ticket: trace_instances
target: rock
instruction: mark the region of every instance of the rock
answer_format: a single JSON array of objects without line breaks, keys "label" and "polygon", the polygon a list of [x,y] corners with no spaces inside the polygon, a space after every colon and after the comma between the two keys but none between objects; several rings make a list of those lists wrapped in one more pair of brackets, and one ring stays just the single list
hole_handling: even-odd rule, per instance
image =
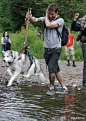
[{"label": "rock", "polygon": [[75,84],[74,83],[72,87],[75,88],[78,86]]}]

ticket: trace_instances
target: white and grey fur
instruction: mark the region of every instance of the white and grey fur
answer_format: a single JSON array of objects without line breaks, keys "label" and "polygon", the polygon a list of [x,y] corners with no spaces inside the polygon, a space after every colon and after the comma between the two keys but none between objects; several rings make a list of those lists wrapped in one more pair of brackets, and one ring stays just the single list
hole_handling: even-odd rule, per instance
[{"label": "white and grey fur", "polygon": [[[25,54],[22,54],[15,51],[9,50],[7,51],[2,51],[4,54],[4,62],[9,63],[9,68],[7,70],[8,74],[12,77],[11,78],[8,83],[7,86],[11,86],[13,81],[14,81],[17,76],[21,73],[27,72],[27,74],[23,75],[23,77],[28,78],[29,78],[33,75],[37,75],[40,82],[44,83],[45,81],[45,77],[43,73],[42,72],[40,64],[38,60],[33,56],[33,61],[31,65],[30,66],[30,61],[29,57]],[[14,72],[15,73],[12,72],[13,70]]]}]

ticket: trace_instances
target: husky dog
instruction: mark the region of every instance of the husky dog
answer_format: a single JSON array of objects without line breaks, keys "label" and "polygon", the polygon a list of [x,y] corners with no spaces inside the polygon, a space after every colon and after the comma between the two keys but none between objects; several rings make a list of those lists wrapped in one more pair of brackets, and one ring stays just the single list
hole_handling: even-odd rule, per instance
[{"label": "husky dog", "polygon": [[[26,54],[22,54],[15,51],[9,50],[7,51],[2,51],[4,54],[4,60],[3,61],[7,63],[9,63],[9,68],[7,70],[8,74],[12,77],[11,78],[9,81],[7,86],[11,86],[12,84],[12,83],[17,76],[21,73],[27,72],[27,74],[25,75],[23,75],[23,77],[28,78],[32,77],[31,76],[36,74],[37,75],[40,82],[45,82],[45,77],[43,73],[42,72],[40,64],[38,60],[33,56],[32,55],[33,59],[31,60]],[[14,73],[11,72],[14,71]]]}]

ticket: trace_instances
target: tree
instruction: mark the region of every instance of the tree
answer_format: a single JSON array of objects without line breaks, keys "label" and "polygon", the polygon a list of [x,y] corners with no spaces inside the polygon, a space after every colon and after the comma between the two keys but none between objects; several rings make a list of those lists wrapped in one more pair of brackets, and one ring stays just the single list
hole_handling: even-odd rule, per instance
[{"label": "tree", "polygon": [[[54,1],[50,0],[25,0],[27,1],[23,0],[2,0],[4,1],[0,1],[0,21],[3,21],[0,24],[1,27],[2,25],[3,31],[5,29],[3,25],[4,24],[4,20],[6,20],[6,26],[4,26],[14,32],[18,31],[16,30],[21,30],[21,26],[25,24],[25,15],[28,10],[29,6],[30,7],[32,8],[32,12],[33,16],[37,17],[44,16],[45,16],[46,8],[47,10],[48,5],[54,3],[58,5],[59,9],[59,15],[65,20],[66,24],[71,23],[72,20],[74,16],[75,12],[79,12],[80,13],[80,17],[84,15],[85,15],[86,5],[86,1],[84,0],[52,0]],[[40,27],[42,26],[39,24],[34,24],[35,27],[36,25]]]}]

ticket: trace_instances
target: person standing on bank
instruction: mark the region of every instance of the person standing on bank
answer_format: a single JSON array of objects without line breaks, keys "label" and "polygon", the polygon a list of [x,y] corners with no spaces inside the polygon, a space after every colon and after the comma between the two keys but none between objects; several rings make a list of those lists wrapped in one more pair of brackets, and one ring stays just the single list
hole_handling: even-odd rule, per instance
[{"label": "person standing on bank", "polygon": [[[8,32],[4,32],[3,37],[1,37],[2,50],[2,51],[6,51],[5,50],[6,41],[7,43],[8,41],[11,45],[11,40],[10,40]],[[5,67],[5,64],[3,60],[4,56],[3,52],[2,53],[2,67]],[[8,65],[9,67],[8,62],[6,66],[8,67]]]},{"label": "person standing on bank", "polygon": [[54,85],[55,80],[55,76],[56,76],[58,80],[62,87],[62,88],[55,92],[58,93],[67,93],[67,87],[66,87],[61,74],[58,63],[59,55],[60,57],[62,47],[61,46],[61,39],[62,38],[58,37],[57,31],[53,28],[58,27],[58,31],[62,34],[62,29],[64,24],[64,20],[61,18],[60,18],[56,20],[55,20],[57,16],[58,12],[58,6],[55,4],[50,4],[47,9],[46,11],[46,15],[47,16],[38,18],[32,17],[32,15],[29,15],[29,13],[26,14],[26,18],[27,16],[31,22],[35,22],[42,23],[44,25],[45,23],[44,36],[44,42],[43,46],[45,49],[44,56],[47,66],[48,64],[49,77],[50,83],[50,87],[46,94],[48,95],[52,95],[55,94]]},{"label": "person standing on bank", "polygon": [[83,70],[83,82],[82,82],[84,87],[86,88],[86,15],[79,19],[77,23],[76,21],[79,16],[79,13],[76,13],[74,17],[74,19],[71,25],[71,29],[75,31],[80,31],[80,35],[78,35],[77,41],[81,40],[82,44],[81,48],[82,48],[83,57],[84,61]]},{"label": "person standing on bank", "polygon": [[68,36],[68,42],[65,46],[65,54],[67,58],[67,62],[68,62],[67,66],[70,66],[69,57],[69,50],[72,56],[73,63],[73,67],[76,67],[75,62],[74,49],[74,39],[75,39],[74,35],[70,33],[70,28],[68,28],[69,35]]}]

